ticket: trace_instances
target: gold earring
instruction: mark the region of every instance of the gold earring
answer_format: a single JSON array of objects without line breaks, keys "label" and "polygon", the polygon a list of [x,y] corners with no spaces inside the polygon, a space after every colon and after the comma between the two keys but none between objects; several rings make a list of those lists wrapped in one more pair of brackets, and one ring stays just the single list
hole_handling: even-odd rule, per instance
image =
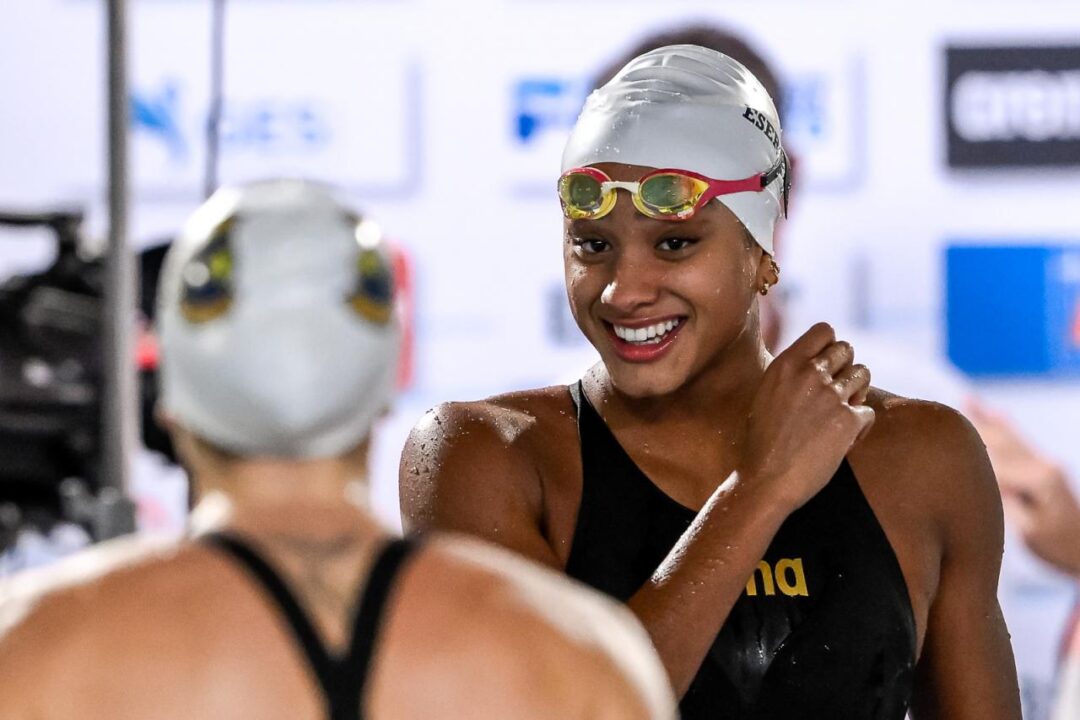
[{"label": "gold earring", "polygon": [[767,295],[771,285],[768,281],[763,281],[762,286],[759,291],[762,296]]}]

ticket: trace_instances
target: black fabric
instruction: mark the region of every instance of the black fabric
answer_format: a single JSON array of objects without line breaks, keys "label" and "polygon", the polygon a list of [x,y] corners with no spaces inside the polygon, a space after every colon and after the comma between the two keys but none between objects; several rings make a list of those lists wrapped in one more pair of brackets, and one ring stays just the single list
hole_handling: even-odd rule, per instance
[{"label": "black fabric", "polygon": [[406,561],[416,550],[416,540],[396,539],[387,544],[375,561],[369,573],[362,597],[356,606],[349,649],[344,656],[334,656],[326,649],[306,612],[278,574],[252,547],[235,536],[223,533],[214,533],[203,536],[202,541],[229,554],[248,570],[278,606],[304,652],[325,695],[329,720],[361,720],[363,692],[375,650],[380,623],[397,576]]},{"label": "black fabric", "polygon": [[[767,567],[756,572],[729,615],[680,706],[683,720],[725,719],[784,720],[903,720],[912,689],[916,637],[914,619],[904,577],[890,545],[846,459],[826,487],[784,522],[764,556]],[[635,465],[587,399],[579,382],[570,389],[577,406],[583,468],[583,491],[566,574],[624,601],[644,585],[697,515],[665,494]]]}]

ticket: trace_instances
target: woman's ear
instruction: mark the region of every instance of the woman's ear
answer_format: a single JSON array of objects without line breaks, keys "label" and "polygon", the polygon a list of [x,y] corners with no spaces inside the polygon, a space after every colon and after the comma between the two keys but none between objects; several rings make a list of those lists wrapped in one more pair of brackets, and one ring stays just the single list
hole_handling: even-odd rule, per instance
[{"label": "woman's ear", "polygon": [[760,294],[766,295],[771,287],[775,286],[779,281],[780,271],[779,267],[771,255],[763,252],[759,260],[755,280],[756,286]]}]

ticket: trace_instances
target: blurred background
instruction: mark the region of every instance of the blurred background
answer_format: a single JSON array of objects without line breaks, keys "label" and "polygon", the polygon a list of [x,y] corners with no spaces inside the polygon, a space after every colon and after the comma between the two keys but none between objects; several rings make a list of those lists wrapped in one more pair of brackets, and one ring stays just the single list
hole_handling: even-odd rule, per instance
[{"label": "blurred background", "polygon": [[[396,461],[406,432],[425,410],[440,401],[474,399],[502,391],[573,380],[593,357],[566,309],[561,266],[561,214],[553,191],[563,142],[596,73],[647,34],[695,22],[717,25],[744,38],[777,69],[783,89],[785,143],[797,158],[797,189],[780,252],[785,337],[792,339],[817,320],[828,320],[850,339],[880,387],[969,409],[974,401],[1001,414],[1034,450],[1080,479],[1080,5],[1073,0],[831,1],[549,0],[132,0],[129,5],[131,241],[141,256],[140,327],[152,328],[152,285],[163,248],[202,199],[207,179],[214,8],[222,8],[223,102],[213,172],[222,183],[294,174],[336,183],[396,241],[410,343],[400,374],[402,397],[381,428],[372,475],[375,508],[390,525],[397,525]],[[87,522],[61,523],[78,491],[58,489],[65,478],[81,478],[91,496],[100,480],[101,255],[107,230],[106,35],[104,3],[94,0],[0,0],[0,501],[6,529],[2,573],[37,564],[91,540]],[[1010,533],[1001,590],[1019,664],[1027,719],[1046,717],[1060,638],[1077,585],[1037,559]],[[140,528],[176,532],[182,527],[187,485],[151,420],[154,347],[139,345],[145,447],[129,460]]]}]

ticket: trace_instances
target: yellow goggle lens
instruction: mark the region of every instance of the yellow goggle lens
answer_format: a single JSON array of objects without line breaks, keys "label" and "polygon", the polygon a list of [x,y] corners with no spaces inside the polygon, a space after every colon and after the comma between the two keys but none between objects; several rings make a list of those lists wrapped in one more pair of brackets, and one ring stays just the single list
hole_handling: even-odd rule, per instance
[{"label": "yellow goggle lens", "polygon": [[650,177],[641,184],[639,193],[640,203],[639,207],[644,213],[665,216],[684,214],[693,208],[708,188],[708,184],[698,179],[679,174],[666,173]]},{"label": "yellow goggle lens", "polygon": [[604,195],[601,183],[597,179],[582,173],[574,173],[561,179],[559,185],[559,195],[568,216],[573,219],[579,219],[597,216],[605,206]]}]

